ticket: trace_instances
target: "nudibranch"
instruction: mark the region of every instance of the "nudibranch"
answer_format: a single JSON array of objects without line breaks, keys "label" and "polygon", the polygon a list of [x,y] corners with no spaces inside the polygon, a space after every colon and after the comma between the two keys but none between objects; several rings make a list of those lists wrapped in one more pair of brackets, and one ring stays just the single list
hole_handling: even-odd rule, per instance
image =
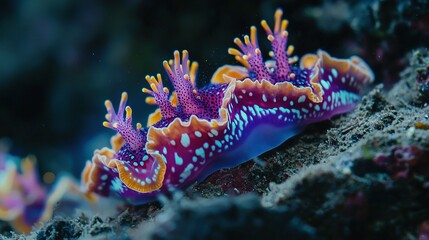
[{"label": "nudibranch", "polygon": [[21,159],[10,155],[0,151],[0,220],[9,222],[14,229],[18,232],[29,233],[32,227],[37,223],[41,223],[51,219],[55,206],[68,191],[73,191],[78,193],[79,189],[77,184],[70,178],[63,175],[50,192],[39,182],[35,167],[35,158],[31,156]]},{"label": "nudibranch", "polygon": [[287,139],[303,130],[305,126],[313,122],[326,120],[337,114],[350,111],[359,100],[359,94],[362,88],[373,81],[373,75],[370,69],[362,59],[355,57],[344,60],[331,57],[323,51],[303,56],[297,67],[297,57],[291,57],[293,46],[287,47],[287,21],[282,19],[282,10],[275,12],[275,25],[273,31],[264,20],[262,24],[272,45],[271,60],[264,62],[261,51],[258,46],[255,27],[251,27],[251,35],[244,37],[244,43],[239,39],[234,39],[239,48],[228,50],[244,67],[227,65],[219,69],[214,75],[209,85],[197,89],[196,80],[197,64],[188,61],[188,51],[183,51],[181,59],[178,51],[174,51],[174,59],[163,64],[168,76],[174,87],[175,91],[170,94],[168,89],[164,87],[160,75],[145,77],[151,89],[144,88],[143,92],[151,94],[145,101],[150,104],[157,104],[160,108],[149,116],[148,127],[143,127],[139,122],[134,129],[132,122],[132,109],[126,105],[127,94],[123,93],[116,113],[110,101],[105,102],[107,110],[106,121],[103,125],[118,132],[111,139],[112,148],[105,148],[95,151],[92,161],[88,161],[82,175],[82,182],[87,191],[104,196],[114,195],[135,204],[139,204],[154,200],[160,194],[187,187],[196,182],[204,180],[208,175],[222,168],[234,167],[259,155],[277,146]]}]

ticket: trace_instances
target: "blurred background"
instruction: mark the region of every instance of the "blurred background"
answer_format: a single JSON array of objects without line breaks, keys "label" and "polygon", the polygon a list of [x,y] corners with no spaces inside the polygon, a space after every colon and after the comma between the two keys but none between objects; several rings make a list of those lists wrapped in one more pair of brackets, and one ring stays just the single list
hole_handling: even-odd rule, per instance
[{"label": "blurred background", "polygon": [[[273,14],[278,7],[283,8],[285,17],[289,20],[289,43],[295,45],[297,56],[323,49],[336,57],[348,57],[354,54],[360,55],[374,67],[379,82],[394,81],[400,68],[404,63],[402,57],[407,50],[397,43],[405,39],[412,45],[419,45],[427,35],[427,18],[425,4],[405,5],[413,1],[340,1],[313,0],[307,1],[292,0],[288,1],[196,1],[138,1],[132,0],[108,1],[47,0],[43,1],[5,0],[0,9],[0,138],[11,142],[11,153],[21,156],[33,154],[37,157],[41,174],[48,184],[54,180],[53,176],[66,171],[78,176],[86,160],[90,159],[94,150],[109,145],[109,139],[115,132],[102,126],[105,113],[104,100],[109,99],[117,106],[121,92],[126,91],[129,95],[128,103],[133,109],[133,120],[145,123],[148,115],[155,108],[144,103],[145,96],[140,89],[148,86],[143,77],[161,72],[166,83],[167,79],[162,67],[162,61],[171,58],[173,51],[187,49],[192,60],[199,62],[198,85],[207,84],[216,69],[225,64],[235,64],[234,58],[227,54],[227,49],[234,46],[233,39],[248,34],[250,25],[257,25],[259,30],[259,42],[264,52],[268,53],[269,44],[259,25],[261,19],[266,19],[271,26],[273,22]],[[410,22],[399,22],[401,14],[414,14]],[[393,72],[383,72],[382,64],[389,65]],[[404,27],[411,27],[408,34],[403,32]],[[419,8],[412,11],[404,11],[408,8]],[[400,9],[399,4],[406,4]]]}]

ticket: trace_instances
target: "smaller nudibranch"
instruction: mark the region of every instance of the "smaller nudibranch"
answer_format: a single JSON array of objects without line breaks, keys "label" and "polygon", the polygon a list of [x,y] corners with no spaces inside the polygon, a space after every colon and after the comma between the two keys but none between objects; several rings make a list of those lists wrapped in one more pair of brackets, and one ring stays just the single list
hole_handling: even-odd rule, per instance
[{"label": "smaller nudibranch", "polygon": [[78,193],[78,186],[71,178],[64,176],[57,182],[51,191],[46,190],[39,181],[35,167],[35,158],[31,156],[21,159],[12,156],[0,151],[0,219],[9,222],[16,232],[20,232],[29,233],[31,229],[35,224],[45,222],[52,218],[54,208],[67,191],[71,190]]},{"label": "smaller nudibranch", "polygon": [[159,110],[149,118],[150,126],[143,128],[139,123],[134,130],[132,123],[132,111],[130,107],[126,107],[127,94],[123,92],[117,114],[108,100],[105,104],[108,112],[104,126],[115,130],[118,134],[111,138],[112,149],[106,148],[95,151],[92,162],[88,162],[82,174],[82,180],[87,191],[97,193],[103,196],[115,195],[125,199],[134,204],[139,204],[154,200],[157,195],[179,188],[181,189],[192,184],[203,174],[209,156],[203,156],[204,152],[199,151],[205,146],[217,144],[215,139],[201,139],[203,133],[217,134],[225,129],[228,119],[226,107],[230,101],[230,96],[235,86],[234,82],[223,84],[211,84],[198,89],[195,82],[197,63],[190,64],[187,51],[183,51],[181,60],[179,52],[175,50],[174,59],[170,62],[164,61],[163,65],[174,87],[175,91],[169,99],[169,90],[163,86],[161,75],[145,77],[151,89],[143,88],[143,92],[152,95],[145,100],[150,104],[158,104]]}]

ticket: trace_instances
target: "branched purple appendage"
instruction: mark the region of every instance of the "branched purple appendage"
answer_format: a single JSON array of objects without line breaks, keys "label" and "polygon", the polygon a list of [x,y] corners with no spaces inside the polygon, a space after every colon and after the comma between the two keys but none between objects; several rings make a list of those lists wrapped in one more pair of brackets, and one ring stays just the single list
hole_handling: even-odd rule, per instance
[{"label": "branched purple appendage", "polygon": [[169,98],[169,91],[167,88],[163,87],[162,79],[160,74],[157,74],[157,79],[153,76],[146,76],[146,79],[148,83],[149,83],[152,90],[146,89],[148,88],[143,88],[143,92],[152,95],[155,100],[156,104],[159,106],[161,113],[162,116],[167,119],[170,118],[175,117],[177,112],[176,108],[172,105],[168,98]]},{"label": "branched purple appendage", "polygon": [[191,81],[189,70],[188,52],[185,49],[182,54],[182,62],[180,62],[180,55],[178,51],[174,51],[174,60],[171,65],[166,61],[163,62],[164,67],[177,93],[179,103],[183,110],[185,114],[192,115],[192,114],[199,115],[204,114],[204,104],[198,99],[197,92],[193,85]]},{"label": "branched purple appendage", "polygon": [[239,50],[231,48],[227,51],[231,54],[235,56],[235,59],[245,66],[249,71],[249,75],[257,80],[265,79],[272,83],[288,81],[296,76],[292,73],[292,69],[290,63],[297,60],[289,57],[293,50],[292,46],[287,49],[288,32],[286,30],[288,24],[288,20],[282,20],[282,10],[278,9],[275,14],[275,25],[272,31],[265,20],[261,21],[262,26],[268,35],[268,39],[271,43],[272,52],[270,52],[270,56],[274,58],[275,62],[275,65],[270,63],[270,61],[264,62],[257,42],[256,27],[252,26],[250,36],[246,35],[244,38],[244,43],[238,38],[234,39],[234,43],[238,46]]},{"label": "branched purple appendage", "polygon": [[290,72],[291,74],[291,69],[289,65],[288,55],[286,50],[288,34],[286,30],[288,24],[288,20],[281,20],[283,12],[280,9],[275,12],[275,20],[274,33],[270,28],[265,20],[261,21],[261,24],[268,36],[268,39],[271,43],[272,48],[273,52],[273,56],[276,62],[276,68],[275,75],[277,81],[284,81],[289,78]]},{"label": "branched purple appendage", "polygon": [[[130,107],[125,107],[127,99],[127,93],[122,93],[120,104],[118,108],[118,112],[116,113],[110,101],[106,99],[105,105],[108,112],[106,116],[107,121],[103,122],[103,125],[116,131],[122,136],[129,145],[132,150],[136,151],[142,148],[144,144],[143,137],[140,132],[135,130],[132,126],[132,111]],[[125,120],[123,117],[125,109],[126,115]]]},{"label": "branched purple appendage", "polygon": [[262,55],[257,42],[256,31],[256,27],[252,26],[251,31],[250,39],[247,34],[244,38],[244,43],[238,38],[234,38],[234,43],[238,46],[241,51],[234,49],[229,49],[229,53],[236,56],[236,59],[249,69],[249,71],[254,73],[257,79],[261,80],[264,79],[269,81],[273,83],[275,82],[266,68],[263,60]]}]

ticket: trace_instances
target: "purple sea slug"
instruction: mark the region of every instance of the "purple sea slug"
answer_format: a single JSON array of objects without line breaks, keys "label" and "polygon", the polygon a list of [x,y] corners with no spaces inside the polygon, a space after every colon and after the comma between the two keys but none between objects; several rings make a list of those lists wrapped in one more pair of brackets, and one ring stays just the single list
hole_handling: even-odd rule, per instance
[{"label": "purple sea slug", "polygon": [[9,222],[16,232],[29,233],[32,227],[37,223],[41,223],[46,222],[52,218],[53,212],[58,203],[67,192],[71,192],[79,196],[83,196],[79,191],[78,184],[71,178],[63,175],[50,190],[41,184],[38,177],[36,167],[36,161],[33,156],[29,156],[23,159],[18,158],[8,154],[2,150],[0,145],[0,220]]},{"label": "purple sea slug", "polygon": [[151,95],[145,101],[150,104],[157,104],[160,108],[148,118],[148,127],[143,127],[138,123],[135,129],[132,125],[132,109],[126,106],[127,94],[123,93],[116,113],[110,101],[106,101],[107,111],[105,126],[118,132],[111,140],[112,147],[95,151],[92,161],[88,161],[82,175],[82,182],[87,191],[104,196],[112,195],[126,200],[133,204],[141,204],[155,199],[157,195],[170,192],[176,189],[183,189],[198,181],[202,181],[210,174],[222,168],[234,167],[259,155],[277,146],[286,140],[302,131],[308,124],[328,119],[335,115],[350,111],[359,100],[361,90],[373,81],[373,72],[359,56],[344,60],[330,57],[326,52],[319,50],[317,54],[308,54],[302,57],[299,63],[297,57],[292,57],[293,47],[287,46],[288,34],[286,30],[288,22],[282,19],[282,10],[276,10],[274,30],[264,21],[260,22],[272,45],[271,60],[264,61],[258,45],[256,27],[251,27],[250,37],[245,35],[243,43],[239,38],[234,40],[239,49],[228,50],[243,67],[227,65],[220,68],[214,75],[210,84],[198,89],[196,83],[197,64],[188,61],[188,51],[183,51],[182,56],[176,50],[172,62],[164,61],[164,67],[175,90],[172,94],[163,86],[161,75],[145,77],[151,87],[142,91]]}]

